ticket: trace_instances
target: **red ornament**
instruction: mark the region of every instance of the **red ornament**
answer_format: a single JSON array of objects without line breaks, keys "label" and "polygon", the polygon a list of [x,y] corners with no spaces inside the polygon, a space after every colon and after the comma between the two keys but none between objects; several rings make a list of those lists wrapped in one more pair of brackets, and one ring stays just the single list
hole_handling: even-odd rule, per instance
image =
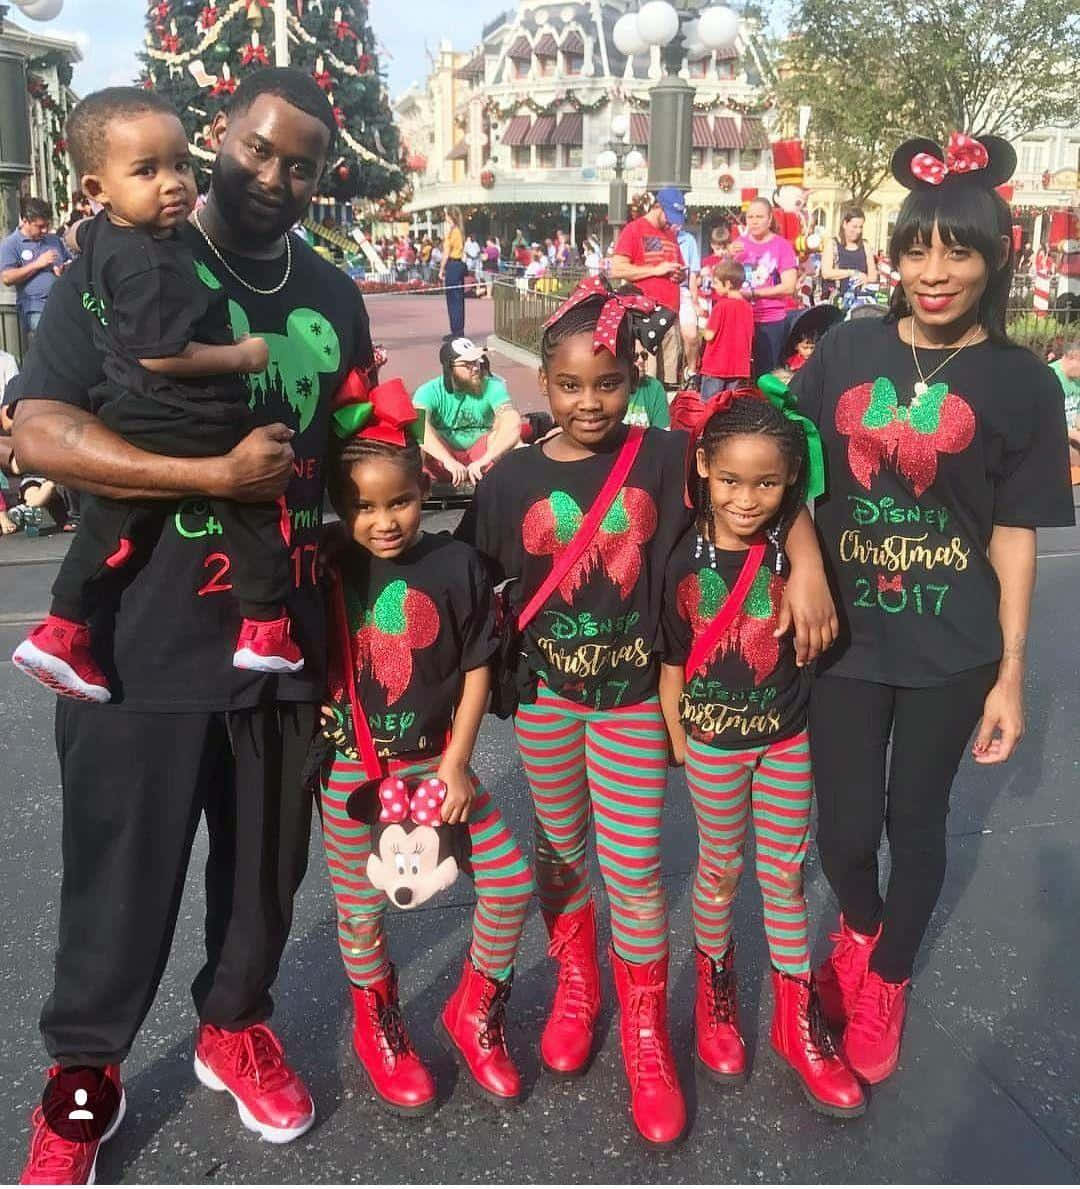
[{"label": "red ornament", "polygon": [[226,94],[232,95],[236,90],[238,85],[236,78],[227,78],[221,77],[210,90],[210,95],[215,96]]},{"label": "red ornament", "polygon": [[333,108],[333,115],[340,129],[341,128],[345,127],[346,119],[344,112],[340,107],[335,105]]},{"label": "red ornament", "polygon": [[349,166],[345,164],[343,164],[337,167],[337,175],[340,180],[345,181],[348,179],[350,173]]},{"label": "red ornament", "polygon": [[267,51],[265,47],[260,45],[249,44],[243,48],[241,59],[243,65],[247,66],[253,62],[257,62],[263,65],[269,65],[269,60]]},{"label": "red ornament", "polygon": [[162,49],[170,53],[177,53],[181,45],[180,38],[176,35],[170,33],[163,36],[161,40]]},{"label": "red ornament", "polygon": [[219,20],[219,12],[216,4],[208,4],[201,12],[199,18],[199,23],[204,30],[211,28]]},{"label": "red ornament", "polygon": [[489,189],[493,188],[495,181],[495,174],[491,169],[486,169],[481,172],[480,181],[483,188]]},{"label": "red ornament", "polygon": [[340,41],[344,41],[349,38],[356,39],[358,34],[343,20],[334,24],[333,28],[337,38]]},{"label": "red ornament", "polygon": [[329,72],[324,71],[321,73],[313,72],[313,77],[319,87],[327,93],[332,89],[333,81]]},{"label": "red ornament", "polygon": [[360,55],[357,62],[357,68],[360,74],[367,74],[372,68],[372,60],[371,56],[365,53]]}]

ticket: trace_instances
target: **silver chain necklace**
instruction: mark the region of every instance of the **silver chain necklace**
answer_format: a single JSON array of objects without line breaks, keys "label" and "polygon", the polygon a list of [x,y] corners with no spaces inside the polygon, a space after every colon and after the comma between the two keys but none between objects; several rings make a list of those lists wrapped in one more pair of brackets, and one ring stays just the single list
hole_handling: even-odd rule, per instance
[{"label": "silver chain necklace", "polygon": [[269,296],[279,293],[285,286],[291,276],[292,256],[290,237],[287,231],[284,236],[286,252],[286,266],[284,274],[281,280],[276,286],[267,289],[256,287],[235,271],[222,254],[202,225],[198,211],[193,216],[194,223],[215,256],[237,282],[256,295]]}]

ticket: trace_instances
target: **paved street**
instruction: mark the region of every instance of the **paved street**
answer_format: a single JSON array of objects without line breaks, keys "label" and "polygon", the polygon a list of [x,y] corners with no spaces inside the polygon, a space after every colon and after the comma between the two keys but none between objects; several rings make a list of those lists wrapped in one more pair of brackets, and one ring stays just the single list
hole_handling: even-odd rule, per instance
[{"label": "paved street", "polygon": [[[129,1107],[126,1124],[98,1159],[103,1182],[753,1182],[1075,1182],[1080,1174],[1080,1022],[1075,912],[1080,896],[1080,842],[1076,593],[1080,586],[1080,529],[1040,534],[1040,570],[1030,647],[1027,737],[1015,762],[1001,770],[963,766],[954,792],[948,880],[916,973],[902,1063],[894,1078],[874,1092],[865,1118],[844,1124],[815,1115],[769,1049],[768,972],[757,889],[748,877],[737,908],[741,1000],[752,1055],[753,1073],[745,1089],[720,1092],[692,1072],[689,884],[696,838],[683,777],[672,776],[662,862],[673,916],[671,1012],[682,1080],[690,1098],[691,1134],[679,1149],[660,1155],[645,1150],[632,1134],[611,1008],[612,990],[606,960],[601,1052],[585,1079],[557,1084],[538,1068],[537,1042],[553,980],[539,911],[529,915],[510,1007],[509,1042],[524,1071],[528,1091],[519,1108],[501,1112],[475,1095],[435,1034],[434,1021],[460,970],[473,897],[465,879],[424,910],[390,915],[389,933],[413,1038],[440,1081],[441,1109],[427,1120],[398,1120],[377,1109],[350,1051],[348,1005],[318,832],[277,989],[275,1023],[312,1090],[320,1117],[310,1135],[282,1149],[261,1142],[240,1127],[230,1101],[197,1085],[190,1066],[194,1020],[187,986],[201,963],[205,835],[200,834],[172,954],[162,986],[125,1069]],[[0,1101],[0,1180],[15,1180],[23,1158],[30,1109],[41,1090],[44,1059],[35,1025],[52,962],[60,872],[59,795],[52,736],[52,698],[0,662],[0,762],[6,792],[0,803],[0,911],[8,923],[0,945],[5,1011],[0,1028],[0,1062],[7,1090]],[[0,656],[7,657],[31,618],[43,610],[64,538],[0,540]],[[370,303],[375,334],[410,387],[433,373],[446,308],[438,298],[377,298]],[[488,720],[476,762],[522,842],[531,848],[527,790],[508,726]],[[817,950],[821,953],[834,912],[815,856],[807,877]],[[535,376],[495,359],[523,407],[534,406]],[[490,330],[491,304],[469,302],[467,333],[482,340]]]}]

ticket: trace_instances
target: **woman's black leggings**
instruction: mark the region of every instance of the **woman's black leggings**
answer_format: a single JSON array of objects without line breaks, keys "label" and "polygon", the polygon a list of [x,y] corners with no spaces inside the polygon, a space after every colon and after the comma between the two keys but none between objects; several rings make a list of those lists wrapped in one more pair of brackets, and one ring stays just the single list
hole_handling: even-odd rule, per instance
[{"label": "woman's black leggings", "polygon": [[[818,809],[817,844],[824,871],[850,928],[869,934],[884,926],[870,965],[887,982],[900,982],[910,977],[916,955],[943,885],[946,862],[946,820],[951,784],[998,669],[997,663],[961,673],[945,685],[923,688],[904,688],[827,675],[813,682],[809,717],[811,748]],[[883,825],[889,841],[891,872],[884,901],[880,893],[877,855]]]}]

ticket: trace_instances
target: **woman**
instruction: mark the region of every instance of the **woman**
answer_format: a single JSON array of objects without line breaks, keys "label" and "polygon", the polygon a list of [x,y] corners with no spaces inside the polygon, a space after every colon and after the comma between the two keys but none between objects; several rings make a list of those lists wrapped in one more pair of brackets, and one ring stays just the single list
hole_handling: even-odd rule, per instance
[{"label": "woman", "polygon": [[465,291],[464,287],[467,270],[464,258],[463,218],[459,207],[450,206],[446,208],[446,231],[444,236],[439,274],[439,281],[446,286],[446,301],[449,320],[450,336],[454,338],[463,337],[465,332]]},{"label": "woman", "polygon": [[[832,589],[840,606],[841,633],[810,696],[810,734],[819,808],[818,845],[823,868],[843,913],[831,956],[816,973],[824,1010],[832,1023],[843,1028],[844,1055],[855,1072],[870,1084],[884,1080],[896,1068],[912,966],[944,881],[949,791],[970,734],[979,725],[971,750],[980,765],[1007,761],[1023,735],[1024,654],[1036,564],[1036,526],[1073,524],[1061,399],[1048,368],[1005,336],[1005,314],[1013,267],[1009,210],[993,188],[1010,178],[1017,158],[1009,143],[996,137],[970,138],[954,133],[945,153],[930,140],[909,141],[894,154],[892,172],[910,190],[890,241],[890,262],[900,275],[888,318],[850,321],[827,334],[794,381],[801,409],[819,424],[828,457],[830,490],[814,514]],[[884,899],[880,893],[876,853],[885,824],[892,866]]]},{"label": "woman", "polygon": [[822,248],[821,275],[824,280],[830,282],[839,282],[841,295],[867,284],[877,284],[878,272],[873,256],[863,240],[864,211],[856,206],[849,206],[842,213],[840,235],[835,239],[826,240]]},{"label": "woman", "polygon": [[786,322],[790,299],[795,293],[798,274],[798,263],[792,244],[771,230],[772,204],[766,199],[758,197],[750,202],[746,215],[746,233],[739,236],[732,246],[731,255],[743,266],[746,277],[745,294],[753,304],[755,330],[753,348],[753,373],[756,377],[775,368],[780,361],[780,354],[786,335]]}]

